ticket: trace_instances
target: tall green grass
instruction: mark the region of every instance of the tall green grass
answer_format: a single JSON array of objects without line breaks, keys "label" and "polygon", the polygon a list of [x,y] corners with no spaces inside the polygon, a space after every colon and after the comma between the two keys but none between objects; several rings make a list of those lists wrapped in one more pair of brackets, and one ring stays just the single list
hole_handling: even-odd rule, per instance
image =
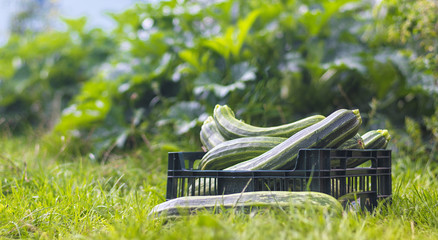
[{"label": "tall green grass", "polygon": [[280,211],[276,210],[245,214],[228,211],[216,215],[206,212],[174,220],[156,219],[147,217],[153,206],[164,201],[166,182],[167,152],[169,148],[162,144],[123,155],[114,155],[104,164],[94,161],[91,156],[70,157],[45,148],[37,135],[29,138],[15,137],[1,137],[0,142],[0,235],[3,238],[62,239],[319,239],[438,239],[438,175],[437,166],[416,162],[408,158],[393,158],[393,193],[392,204],[388,206],[382,205],[372,213],[366,212],[345,211],[342,216],[327,216],[311,208],[298,210]]}]

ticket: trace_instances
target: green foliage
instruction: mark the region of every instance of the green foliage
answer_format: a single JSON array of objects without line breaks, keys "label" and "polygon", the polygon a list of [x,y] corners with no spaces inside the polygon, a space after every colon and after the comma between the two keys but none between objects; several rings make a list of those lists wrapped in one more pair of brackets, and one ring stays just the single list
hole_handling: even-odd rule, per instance
[{"label": "green foliage", "polygon": [[[26,121],[50,127],[57,121],[52,137],[59,140],[61,136],[83,143],[85,153],[91,151],[99,157],[118,148],[131,148],[156,137],[162,132],[169,132],[168,139],[189,138],[198,137],[200,124],[218,103],[232,106],[238,117],[255,125],[269,126],[289,122],[315,113],[328,114],[338,108],[359,108],[363,114],[365,123],[372,122],[369,116],[380,116],[391,121],[395,126],[403,126],[406,115],[419,122],[423,116],[431,116],[435,110],[435,102],[432,96],[437,94],[432,75],[413,66],[403,50],[387,46],[386,41],[368,37],[367,26],[379,26],[372,14],[373,6],[365,2],[349,0],[339,1],[235,1],[197,2],[162,1],[152,4],[139,4],[119,14],[109,14],[117,24],[113,32],[105,33],[97,29],[85,31],[85,19],[65,20],[69,28],[66,32],[48,32],[29,37],[12,37],[0,56],[0,112],[6,116],[2,124],[16,125]],[[199,140],[194,142],[195,146],[200,146]],[[58,120],[60,108],[62,113]]]},{"label": "green foliage", "polygon": [[395,139],[394,148],[397,152],[398,156],[404,158],[408,158],[413,161],[417,161],[424,164],[428,165],[432,162],[436,162],[438,158],[438,136],[437,132],[438,126],[437,116],[438,110],[435,114],[430,117],[425,117],[423,120],[423,125],[417,122],[410,118],[406,118],[405,125],[405,131],[398,131]]},{"label": "green foliage", "polygon": [[382,1],[381,5],[375,11],[376,17],[379,21],[376,24],[373,33],[378,33],[374,36],[380,41],[383,41],[388,43],[401,45],[406,48],[404,53],[411,56],[417,68],[432,72],[436,79],[438,72],[437,63],[438,65],[438,29],[436,25],[438,18],[436,14],[438,10],[438,3],[435,1],[421,0],[417,1],[404,0],[400,1]]},{"label": "green foliage", "polygon": [[0,112],[3,116],[3,125],[7,124],[12,128],[20,127],[28,121],[36,126],[52,127],[57,119],[60,110],[66,107],[74,96],[79,92],[81,85],[89,79],[95,72],[96,65],[101,63],[113,50],[113,41],[106,36],[101,30],[96,29],[89,31],[84,30],[85,18],[75,20],[65,20],[69,28],[67,32],[58,32],[54,31],[37,34],[13,35],[5,46],[1,47],[0,62]]}]

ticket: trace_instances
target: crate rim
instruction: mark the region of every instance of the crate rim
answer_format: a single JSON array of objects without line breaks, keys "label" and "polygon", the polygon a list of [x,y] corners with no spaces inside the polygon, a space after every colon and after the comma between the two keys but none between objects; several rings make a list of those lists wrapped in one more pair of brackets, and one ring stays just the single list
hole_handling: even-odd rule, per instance
[{"label": "crate rim", "polygon": [[[250,172],[259,173],[266,173],[270,172],[275,173],[301,172],[308,172],[312,170],[297,170],[297,161],[293,169],[279,170],[210,170],[190,169],[186,169],[185,166],[181,169],[168,169],[167,168],[168,172],[181,171],[197,172],[214,173],[220,172],[231,173],[246,173]],[[347,149],[325,148],[302,148],[298,150],[297,160],[300,156],[300,153],[310,151],[318,151],[341,152],[352,152],[350,153],[359,152],[374,152],[389,153],[390,159],[392,154],[392,149]],[[185,152],[180,150],[179,152],[168,152],[168,156],[171,154],[205,154],[208,152],[194,151],[189,151]],[[344,171],[347,169],[352,170],[356,170],[370,169],[368,168],[358,168],[340,168],[335,170]],[[391,169],[391,165],[387,167],[378,167],[372,168],[378,170],[386,170]],[[330,172],[335,169],[320,169],[317,171],[321,172],[325,171]],[[361,156],[350,156],[356,158]],[[362,158],[370,158],[366,156]]]}]

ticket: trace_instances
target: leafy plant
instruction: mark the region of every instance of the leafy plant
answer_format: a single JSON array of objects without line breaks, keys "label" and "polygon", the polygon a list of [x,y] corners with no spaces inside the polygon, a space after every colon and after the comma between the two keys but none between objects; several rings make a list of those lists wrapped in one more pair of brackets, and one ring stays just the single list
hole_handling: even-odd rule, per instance
[{"label": "leafy plant", "polygon": [[103,31],[96,29],[84,31],[85,18],[73,20],[64,20],[70,28],[65,32],[50,31],[36,34],[12,35],[7,44],[1,48],[0,63],[0,112],[4,117],[3,125],[7,124],[12,128],[19,127],[29,122],[34,126],[51,127],[56,123],[60,110],[66,107],[70,100],[79,92],[81,84],[87,81],[95,72],[95,66],[103,61],[113,50],[113,41],[105,35]]},{"label": "leafy plant", "polygon": [[[93,152],[97,157],[116,149],[133,148],[154,139],[197,139],[201,122],[210,114],[216,104],[227,104],[236,110],[237,117],[255,125],[271,126],[292,121],[315,113],[328,114],[338,108],[360,108],[366,125],[383,124],[388,120],[397,128],[405,125],[405,115],[419,122],[435,113],[436,104],[433,97],[437,94],[433,74],[412,64],[411,56],[398,45],[391,46],[380,34],[371,35],[374,30],[368,26],[380,27],[380,16],[372,15],[373,7],[370,3],[350,0],[336,1],[264,1],[258,0],[249,2],[228,0],[207,2],[185,1],[164,1],[138,4],[119,14],[110,14],[118,26],[111,32],[104,32],[98,29],[84,30],[85,19],[65,20],[70,28],[65,32],[48,32],[25,38],[14,36],[2,50],[0,61],[0,111],[7,119],[0,122],[4,126],[32,120],[34,125],[55,126],[53,133],[58,140],[60,135],[82,143],[84,152]],[[194,140],[194,146],[200,146],[199,140]],[[403,16],[404,12],[393,13]]]},{"label": "leafy plant", "polygon": [[[377,41],[398,45],[403,47],[406,55],[410,56],[412,61],[418,69],[427,71],[433,73],[436,79],[438,72],[437,64],[438,62],[437,52],[438,54],[438,43],[437,39],[438,33],[438,29],[436,26],[437,18],[436,13],[438,9],[438,3],[435,1],[419,0],[421,1],[412,1],[405,0],[401,1],[384,1],[376,8],[375,13],[377,20],[372,32]],[[429,79],[429,84],[431,83]],[[436,92],[436,83],[435,90]]]}]

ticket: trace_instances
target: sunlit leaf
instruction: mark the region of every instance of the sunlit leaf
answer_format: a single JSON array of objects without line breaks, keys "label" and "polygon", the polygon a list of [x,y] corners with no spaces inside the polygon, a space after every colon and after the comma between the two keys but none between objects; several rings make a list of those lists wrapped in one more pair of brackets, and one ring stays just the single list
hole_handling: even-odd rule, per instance
[{"label": "sunlit leaf", "polygon": [[257,10],[252,11],[246,18],[238,21],[237,26],[238,31],[237,35],[237,39],[235,40],[233,45],[232,50],[231,50],[234,56],[239,56],[239,54],[243,44],[247,37],[249,31],[255,21],[260,14],[261,11],[257,9]]},{"label": "sunlit leaf", "polygon": [[105,119],[106,115],[110,110],[112,105],[110,90],[107,82],[88,82],[84,87],[82,93],[76,97],[75,102],[65,109],[63,111],[61,121],[56,126],[56,130],[62,132],[67,132],[76,129],[83,128],[87,128]]},{"label": "sunlit leaf", "polygon": [[201,67],[198,59],[199,57],[196,51],[185,49],[187,50],[180,51],[179,53],[179,57],[181,58],[185,61],[189,63],[197,69],[198,71],[202,69]]},{"label": "sunlit leaf", "polygon": [[[218,53],[226,59],[228,59],[230,54],[230,47],[232,43],[232,39],[230,40],[229,38],[221,37],[215,37],[217,38],[209,39],[204,41],[203,44],[207,47]],[[232,28],[229,28],[228,30],[229,34],[231,32],[232,34]]]},{"label": "sunlit leaf", "polygon": [[82,17],[74,19],[66,18],[62,18],[63,22],[66,23],[68,27],[77,32],[82,33],[86,24],[87,20],[86,17]]}]

